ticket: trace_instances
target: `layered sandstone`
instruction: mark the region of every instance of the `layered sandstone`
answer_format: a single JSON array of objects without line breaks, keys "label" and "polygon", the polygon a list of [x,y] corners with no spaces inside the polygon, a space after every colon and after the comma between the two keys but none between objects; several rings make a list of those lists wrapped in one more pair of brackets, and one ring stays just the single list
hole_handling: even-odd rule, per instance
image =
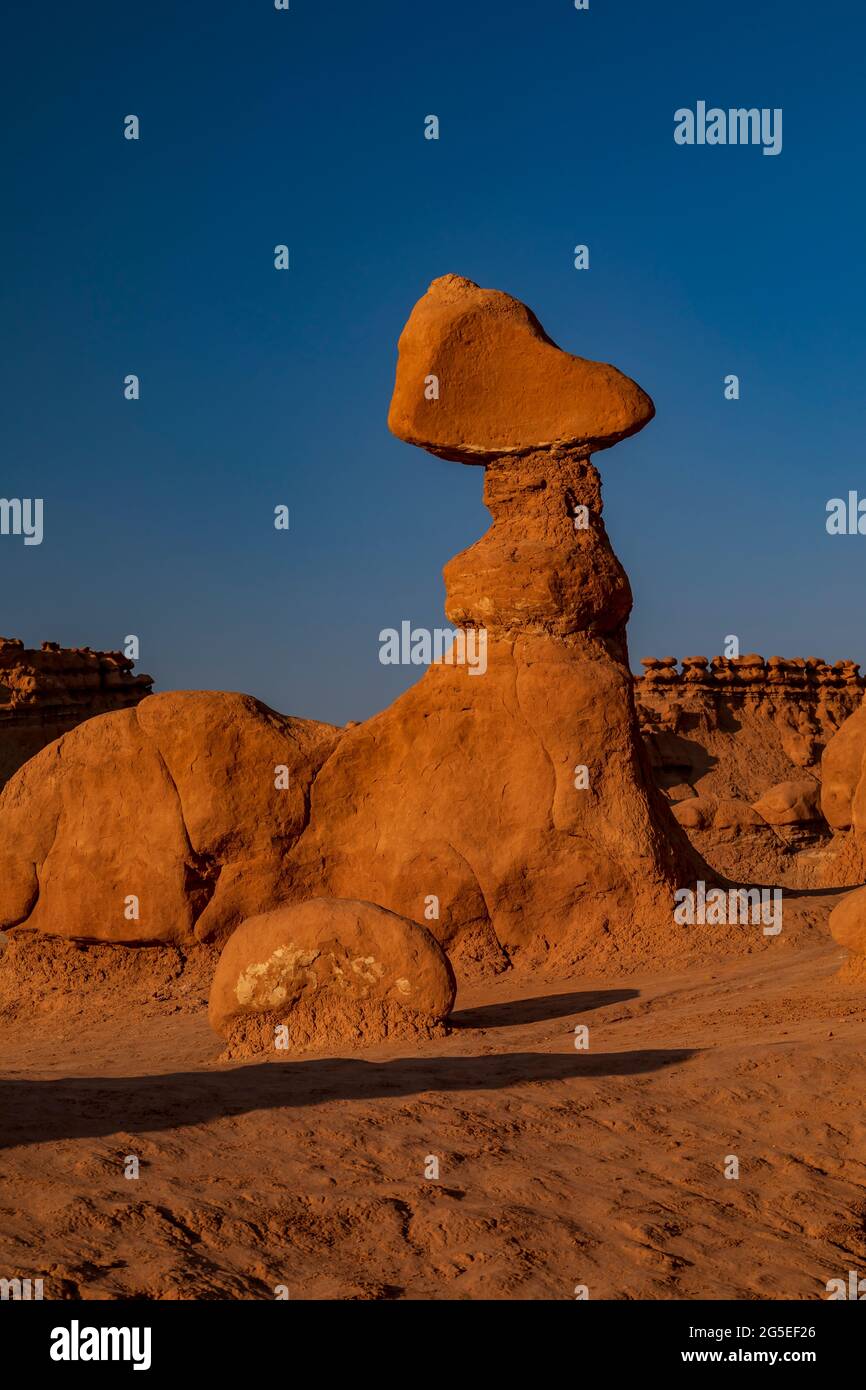
[{"label": "layered sandstone", "polygon": [[736,659],[687,657],[678,665],[675,657],[643,659],[644,675],[635,680],[635,694],[642,730],[659,783],[674,797],[696,793],[731,796],[754,802],[771,784],[803,776],[804,771],[819,779],[821,755],[828,741],[862,701],[866,683],[854,661],[839,661],[832,667],[819,658],[789,659],[751,654]]},{"label": "layered sandstone", "polygon": [[738,658],[644,658],[644,675],[634,681],[638,715],[656,780],[674,804],[674,813],[698,849],[719,872],[760,882],[783,881],[792,886],[813,886],[823,881],[824,852],[831,835],[820,809],[821,759],[825,747],[862,701],[865,683],[856,662],[842,660],[831,666],[817,657],[788,659],[751,654]]},{"label": "layered sandstone", "polygon": [[105,712],[133,707],[150,692],[153,682],[151,676],[133,673],[134,662],[119,651],[93,651],[88,647],[65,649],[54,642],[43,642],[39,650],[25,648],[20,639],[0,638],[0,787],[34,754],[86,719]]}]

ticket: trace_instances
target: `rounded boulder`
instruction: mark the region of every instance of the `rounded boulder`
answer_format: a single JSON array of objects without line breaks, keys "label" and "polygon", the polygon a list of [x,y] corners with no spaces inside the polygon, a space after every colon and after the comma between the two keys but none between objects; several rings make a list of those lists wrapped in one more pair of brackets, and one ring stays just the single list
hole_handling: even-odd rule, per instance
[{"label": "rounded boulder", "polygon": [[306,1046],[325,1046],[343,1039],[371,1041],[398,1033],[436,1032],[453,1007],[456,989],[453,971],[445,953],[430,932],[416,922],[369,902],[323,897],[289,904],[245,920],[229,939],[221,955],[211,987],[208,1012],[212,1028],[228,1040],[231,1055],[242,1055],[274,1045],[274,1025],[284,1025],[287,1043],[295,1052]]}]

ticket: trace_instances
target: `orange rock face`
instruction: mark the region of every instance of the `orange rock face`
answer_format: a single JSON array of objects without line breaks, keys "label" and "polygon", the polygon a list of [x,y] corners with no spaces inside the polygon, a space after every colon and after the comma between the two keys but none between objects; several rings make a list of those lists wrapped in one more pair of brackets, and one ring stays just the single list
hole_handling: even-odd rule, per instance
[{"label": "orange rock face", "polygon": [[415,307],[400,338],[396,381],[388,422],[394,435],[447,459],[484,465],[497,457],[560,447],[588,452],[608,447],[643,427],[654,415],[653,401],[632,381],[614,367],[564,353],[551,341],[527,306],[503,292],[481,288],[463,277],[447,275],[435,280]]},{"label": "orange rock face", "polygon": [[754,808],[765,822],[774,826],[788,826],[806,823],[818,819],[820,790],[817,783],[811,780],[789,780],[772,787],[754,804]]},{"label": "orange rock face", "polygon": [[[435,665],[387,711],[346,733],[312,789],[310,824],[291,854],[307,892],[323,882],[335,897],[355,893],[421,921],[432,899],[430,927],[465,969],[473,959],[492,963],[559,950],[571,959],[593,948],[616,955],[620,933],[663,931],[669,919],[671,886],[689,872],[686,841],[652,784],[635,717],[624,631],[631,593],[602,526],[598,474],[587,458],[535,455],[519,462],[502,460],[488,466],[485,495],[495,520],[485,537],[446,567],[446,612],[453,623],[485,628],[488,669],[476,678],[466,667]],[[573,502],[591,505],[592,529],[579,534],[573,526]]]},{"label": "orange rock face", "polygon": [[866,887],[861,887],[846,895],[830,914],[829,925],[834,939],[853,953],[855,957],[866,958]]},{"label": "orange rock face", "polygon": [[861,705],[841,726],[835,736],[828,744],[822,760],[822,811],[828,823],[836,831],[855,831],[858,838],[866,837],[866,783],[863,779],[863,766],[866,749],[866,706]]},{"label": "orange rock face", "polygon": [[[866,874],[866,705],[861,705],[842,726],[824,752],[821,803],[824,816],[836,832],[824,875],[826,885],[862,884]],[[861,886],[844,897],[830,915],[830,930],[835,940],[853,953],[848,966],[851,975],[866,982],[866,888]]]},{"label": "orange rock face", "polygon": [[133,943],[222,939],[244,918],[278,899],[284,854],[304,825],[310,781],[339,735],[331,726],[282,717],[246,695],[183,692],[152,695],[136,708],[90,719],[42,751],[14,776],[0,795],[0,920],[6,927],[18,924],[68,938]]},{"label": "orange rock face", "polygon": [[866,705],[861,705],[842,725],[826,747],[822,761],[821,810],[834,835],[827,853],[820,883],[825,886],[852,885],[862,883],[866,875]]},{"label": "orange rock face", "polygon": [[[711,878],[654,785],[638,728],[625,634],[632,594],[603,527],[600,478],[588,452],[635,431],[653,415],[648,397],[618,372],[559,352],[519,302],[447,276],[417,306],[403,335],[391,420],[395,431],[449,457],[486,463],[485,498],[493,519],[487,534],[446,566],[447,614],[462,640],[483,644],[484,663],[438,662],[384,713],[344,730],[278,716],[245,697],[207,694],[151,697],[133,713],[90,722],[25,767],[0,799],[0,832],[15,861],[0,878],[0,921],[101,940],[222,939],[246,917],[283,903],[311,898],[363,899],[427,927],[463,971],[548,959],[628,963],[666,952],[672,932],[673,892],[698,877]],[[439,370],[440,400],[419,406],[415,396],[416,377]],[[288,764],[290,792],[274,792],[274,768]],[[140,921],[124,920],[125,895],[141,899]]]}]

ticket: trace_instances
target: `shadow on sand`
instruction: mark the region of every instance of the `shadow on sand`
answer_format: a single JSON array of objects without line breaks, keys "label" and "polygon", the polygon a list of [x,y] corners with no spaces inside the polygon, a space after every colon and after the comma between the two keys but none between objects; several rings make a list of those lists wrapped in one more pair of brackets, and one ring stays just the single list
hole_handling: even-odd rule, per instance
[{"label": "shadow on sand", "polygon": [[491,1004],[457,1011],[450,1016],[449,1023],[454,1029],[486,1029],[531,1024],[577,1014],[638,998],[639,991],[632,989],[605,989],[601,990],[565,993]]},{"label": "shadow on sand", "polygon": [[335,1101],[363,1101],[435,1093],[486,1091],[523,1084],[651,1073],[682,1062],[694,1055],[691,1049],[662,1049],[595,1054],[573,1050],[566,1053],[517,1052],[502,1054],[400,1058],[379,1062],[342,1058],[258,1062],[224,1069],[119,1077],[71,1077],[54,1080],[0,1079],[0,1148],[44,1142],[160,1130],[204,1123],[257,1110],[310,1106]]}]

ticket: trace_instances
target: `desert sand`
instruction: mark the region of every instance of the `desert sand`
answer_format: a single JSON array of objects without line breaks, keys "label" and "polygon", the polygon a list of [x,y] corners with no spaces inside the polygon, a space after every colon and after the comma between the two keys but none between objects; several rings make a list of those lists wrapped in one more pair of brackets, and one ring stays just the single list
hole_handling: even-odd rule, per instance
[{"label": "desert sand", "polygon": [[[46,980],[35,1021],[30,1004],[10,1006],[4,967],[3,1145],[0,1163],[0,1265],[46,1277],[46,1298],[272,1298],[278,1284],[294,1299],[568,1299],[584,1283],[591,1298],[826,1298],[826,1283],[866,1261],[866,1137],[861,1096],[866,1034],[862,989],[836,980],[843,952],[826,935],[826,914],[836,895],[806,897],[808,924],[768,952],[666,972],[616,977],[504,977],[460,990],[449,1037],[224,1065],[206,1019],[207,969],[153,992],[150,972],[124,982],[123,999],[108,979],[90,978],[88,995]],[[128,1154],[141,1157],[138,1180],[123,1177]],[[589,1027],[589,1051],[575,1050],[574,1028]],[[739,1180],[724,1178],[725,1157],[740,1159]],[[439,1181],[423,1176],[428,1155],[439,1158]]]}]

